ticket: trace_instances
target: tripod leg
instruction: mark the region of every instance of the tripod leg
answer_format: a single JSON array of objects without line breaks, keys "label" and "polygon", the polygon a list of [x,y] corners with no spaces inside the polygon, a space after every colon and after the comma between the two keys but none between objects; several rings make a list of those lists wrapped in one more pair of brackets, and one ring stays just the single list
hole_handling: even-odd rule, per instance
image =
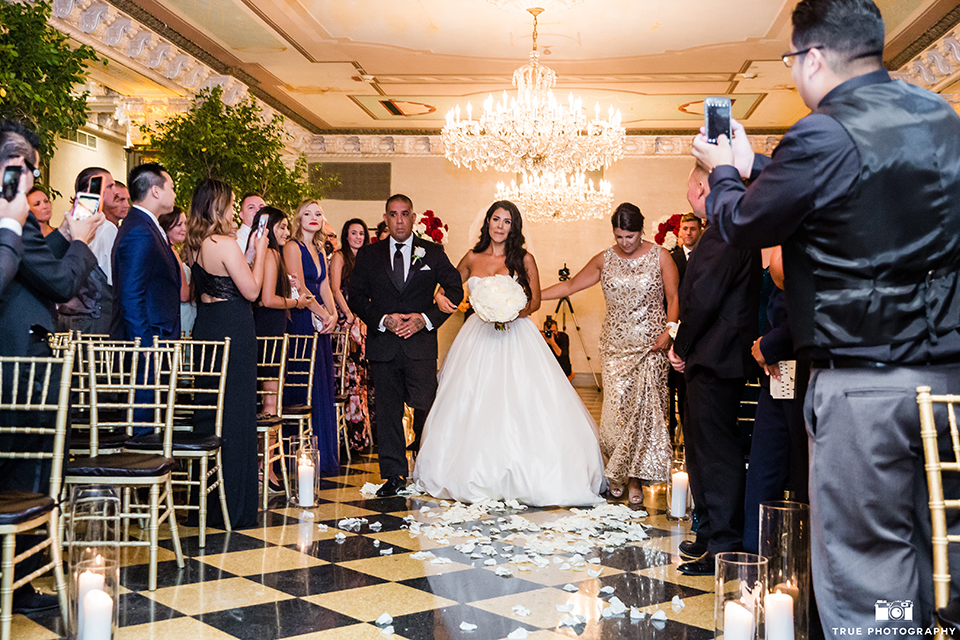
[{"label": "tripod leg", "polygon": [[592,359],[587,353],[585,343],[579,323],[574,310],[568,299],[567,302],[570,307],[570,312],[573,319],[579,341],[586,357],[587,363],[596,385],[598,392],[602,392],[602,386],[592,364]]}]

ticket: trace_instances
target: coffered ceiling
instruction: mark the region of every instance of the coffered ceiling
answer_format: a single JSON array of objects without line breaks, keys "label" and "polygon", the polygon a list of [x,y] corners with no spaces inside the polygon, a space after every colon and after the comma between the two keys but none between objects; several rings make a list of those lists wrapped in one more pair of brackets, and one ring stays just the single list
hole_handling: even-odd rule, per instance
[{"label": "coffered ceiling", "polygon": [[[540,60],[559,74],[557,95],[578,94],[591,109],[595,102],[620,109],[628,132],[692,131],[702,119],[702,99],[708,95],[728,95],[734,102],[734,112],[752,131],[783,131],[806,112],[779,57],[788,47],[791,12],[796,0],[136,0],[111,0],[112,5],[151,27],[181,49],[241,79],[259,96],[312,132],[435,132],[442,126],[447,111],[456,104],[479,106],[488,94],[510,89],[513,70],[525,63],[532,44],[532,18],[524,9],[535,5],[546,9],[539,19]],[[956,0],[876,0],[886,18],[888,62],[908,54],[957,10]],[[96,80],[127,96],[136,91],[134,75],[121,67],[99,71]],[[144,78],[144,92],[156,87]]]}]

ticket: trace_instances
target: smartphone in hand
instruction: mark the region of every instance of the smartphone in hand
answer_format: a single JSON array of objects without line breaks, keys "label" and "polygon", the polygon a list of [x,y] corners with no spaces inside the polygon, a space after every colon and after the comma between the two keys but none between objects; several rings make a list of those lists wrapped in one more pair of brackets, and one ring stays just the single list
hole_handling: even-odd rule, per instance
[{"label": "smartphone in hand", "polygon": [[87,193],[99,195],[103,194],[102,193],[102,186],[103,176],[95,176],[90,179],[88,187]]},{"label": "smartphone in hand", "polygon": [[704,99],[705,125],[706,136],[710,144],[716,144],[720,135],[726,135],[729,141],[731,138],[731,109],[732,103],[730,99],[725,97],[721,97],[711,96]]},{"label": "smartphone in hand", "polygon": [[267,224],[269,216],[265,215],[261,215],[258,223],[258,227],[256,233],[256,237],[258,238],[262,237],[266,229]]},{"label": "smartphone in hand", "polygon": [[10,201],[14,200],[18,192],[20,179],[23,171],[23,167],[19,165],[5,167],[2,182],[2,196],[5,200]]},{"label": "smartphone in hand", "polygon": [[73,208],[70,213],[71,218],[78,220],[83,220],[92,216],[98,212],[101,198],[99,194],[81,192],[76,194]]}]

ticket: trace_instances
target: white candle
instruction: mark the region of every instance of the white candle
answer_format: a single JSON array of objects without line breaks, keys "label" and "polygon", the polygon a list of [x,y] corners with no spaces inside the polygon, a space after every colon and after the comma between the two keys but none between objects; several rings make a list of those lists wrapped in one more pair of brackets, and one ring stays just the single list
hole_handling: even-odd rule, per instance
[{"label": "white candle", "polygon": [[89,592],[97,590],[102,591],[105,583],[105,576],[99,573],[96,573],[90,570],[86,570],[79,576],[78,585],[78,640],[84,640],[83,632],[84,624],[83,602],[85,597]]},{"label": "white candle", "polygon": [[676,518],[682,518],[686,516],[687,495],[688,483],[688,474],[685,472],[676,472],[672,474],[672,493],[670,509],[670,515]]},{"label": "white candle", "polygon": [[314,503],[314,486],[315,470],[312,461],[306,457],[300,457],[298,467],[298,497],[300,506],[305,507],[311,507]]},{"label": "white candle", "polygon": [[778,590],[777,592],[767,595],[764,600],[765,608],[766,640],[794,640],[794,617],[793,613],[794,601],[791,596]]},{"label": "white candle", "polygon": [[106,592],[99,589],[91,589],[81,601],[81,608],[83,615],[80,619],[79,638],[83,640],[111,640],[113,609],[113,600]]},{"label": "white candle", "polygon": [[726,602],[724,608],[724,640],[752,640],[754,629],[754,615],[739,603],[731,600]]}]

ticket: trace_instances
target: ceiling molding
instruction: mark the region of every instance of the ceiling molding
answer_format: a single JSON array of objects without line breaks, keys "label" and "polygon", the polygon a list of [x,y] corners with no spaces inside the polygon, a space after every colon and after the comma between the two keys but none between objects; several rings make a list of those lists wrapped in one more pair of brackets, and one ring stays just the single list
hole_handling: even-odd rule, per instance
[{"label": "ceiling molding", "polygon": [[[960,24],[955,20],[953,28],[944,32],[925,48],[891,72],[891,76],[923,88],[939,93],[951,86],[960,80]],[[957,20],[960,20],[960,7],[957,8]]]},{"label": "ceiling molding", "polygon": [[913,58],[939,40],[960,23],[960,4],[949,12],[929,29],[924,32],[915,40],[909,44],[898,54],[889,60],[886,65],[887,69],[892,71],[900,69]]}]

